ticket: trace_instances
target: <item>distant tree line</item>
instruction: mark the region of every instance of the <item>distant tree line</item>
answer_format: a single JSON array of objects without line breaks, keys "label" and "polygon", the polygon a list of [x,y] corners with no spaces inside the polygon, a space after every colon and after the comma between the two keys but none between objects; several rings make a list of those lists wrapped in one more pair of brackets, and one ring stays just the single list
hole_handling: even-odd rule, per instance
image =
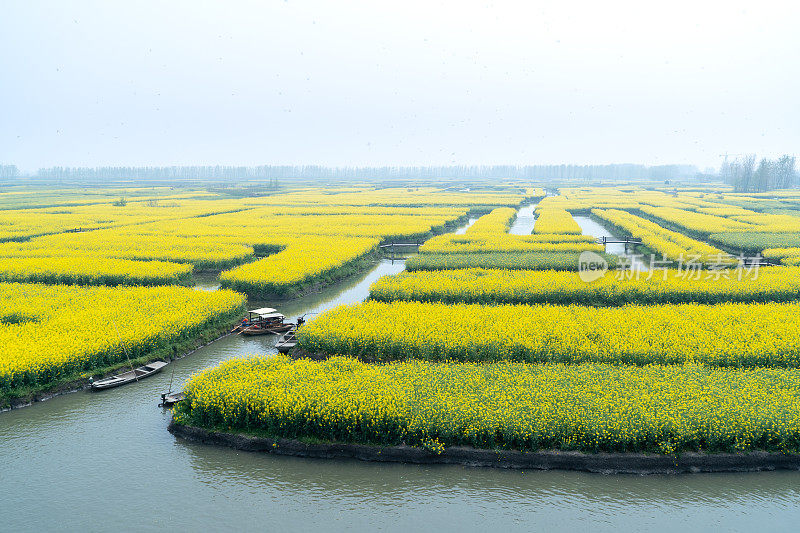
[{"label": "distant tree line", "polygon": [[15,178],[19,177],[19,172],[18,168],[14,165],[0,165],[0,179],[5,178]]},{"label": "distant tree line", "polygon": [[211,179],[218,180],[279,179],[343,179],[442,178],[470,178],[474,179],[493,178],[528,178],[538,180],[579,179],[648,179],[663,180],[695,177],[698,171],[696,167],[689,165],[671,165],[649,166],[634,164],[610,164],[606,165],[528,165],[524,166],[506,165],[480,166],[399,166],[365,167],[285,166],[262,165],[258,166],[182,166],[160,167],[52,167],[39,169],[34,177],[49,179],[102,180],[134,179],[145,180],[196,180]]},{"label": "distant tree line", "polygon": [[763,158],[756,164],[756,155],[748,155],[730,161],[726,158],[721,167],[720,175],[725,182],[731,184],[736,192],[761,192],[792,187],[798,184],[798,175],[795,168],[796,161],[794,156],[785,155],[775,160]]}]

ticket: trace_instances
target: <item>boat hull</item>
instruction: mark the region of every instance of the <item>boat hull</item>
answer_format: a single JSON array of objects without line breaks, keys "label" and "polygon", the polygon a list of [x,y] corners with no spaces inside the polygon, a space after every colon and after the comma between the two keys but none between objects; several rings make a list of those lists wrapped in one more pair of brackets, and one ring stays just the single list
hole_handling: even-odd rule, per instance
[{"label": "boat hull", "polygon": [[159,360],[149,364],[121,374],[112,376],[108,378],[99,380],[91,383],[91,390],[102,390],[114,388],[146,378],[161,371],[167,363]]},{"label": "boat hull", "polygon": [[288,331],[293,326],[289,325],[281,326],[267,328],[252,328],[252,327],[241,329],[239,333],[243,335],[251,336],[273,334],[271,335],[282,333]]},{"label": "boat hull", "polygon": [[170,407],[184,400],[186,395],[182,392],[175,392],[177,393],[166,394],[162,395],[162,401],[160,405],[162,407]]},{"label": "boat hull", "polygon": [[282,336],[278,341],[275,346],[279,353],[286,354],[297,345],[296,329],[291,329]]}]

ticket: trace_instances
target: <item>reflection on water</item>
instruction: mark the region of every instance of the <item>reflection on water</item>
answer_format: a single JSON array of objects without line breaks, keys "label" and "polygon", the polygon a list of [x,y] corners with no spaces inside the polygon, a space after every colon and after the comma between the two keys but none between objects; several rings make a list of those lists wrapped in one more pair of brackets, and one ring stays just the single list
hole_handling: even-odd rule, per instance
[{"label": "reflection on water", "polygon": [[[165,430],[171,413],[157,407],[160,393],[166,391],[172,378],[177,389],[195,372],[230,358],[273,353],[276,336],[248,337],[231,334],[170,365],[162,373],[135,384],[96,393],[80,392],[0,414],[0,509],[3,531],[56,530],[170,530],[305,531],[313,528],[338,531],[412,531],[421,529],[462,530],[601,530],[722,530],[793,529],[800,518],[800,472],[680,476],[608,476],[568,472],[528,472],[448,466],[427,466],[334,461],[273,456],[197,444],[176,439]],[[363,300],[375,278],[401,271],[404,263],[384,260],[367,273],[293,302],[265,302],[292,316]]]},{"label": "reflection on water", "polygon": [[459,228],[454,231],[454,234],[459,235],[465,234],[466,232],[478,219],[477,217],[473,217],[468,219],[467,223],[463,226]]},{"label": "reflection on water", "polygon": [[[645,271],[649,270],[649,258],[636,253],[629,245],[626,249],[626,244],[615,243],[605,245],[607,253],[623,257],[629,262],[629,266],[634,270]],[[603,225],[587,216],[574,216],[575,221],[580,225],[583,235],[590,235],[599,239],[603,237],[614,240],[620,240],[625,238],[609,230]]]},{"label": "reflection on water", "polygon": [[509,234],[520,235],[530,235],[533,231],[535,220],[534,211],[537,205],[537,203],[527,205],[523,206],[518,210],[516,219],[509,229]]},{"label": "reflection on water", "polygon": [[207,272],[194,273],[193,278],[195,282],[195,288],[199,290],[208,291],[214,291],[220,289],[219,272]]}]

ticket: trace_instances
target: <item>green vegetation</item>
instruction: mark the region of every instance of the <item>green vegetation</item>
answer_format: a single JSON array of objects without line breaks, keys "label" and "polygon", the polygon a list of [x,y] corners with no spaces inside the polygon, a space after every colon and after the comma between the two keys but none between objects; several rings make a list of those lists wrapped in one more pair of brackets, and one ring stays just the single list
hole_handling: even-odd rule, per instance
[{"label": "green vegetation", "polygon": [[756,232],[731,232],[727,233],[718,233],[710,235],[709,240],[722,246],[750,253],[757,253],[768,248],[789,248],[800,247],[800,234],[796,233],[778,233]]},{"label": "green vegetation", "polygon": [[[475,268],[519,270],[565,270],[578,271],[578,265],[579,253],[573,252],[500,252],[496,253],[427,253],[414,256],[407,260],[406,267],[408,271],[441,270]],[[618,256],[607,254],[600,254],[608,263],[610,268],[614,268],[618,263]]]}]

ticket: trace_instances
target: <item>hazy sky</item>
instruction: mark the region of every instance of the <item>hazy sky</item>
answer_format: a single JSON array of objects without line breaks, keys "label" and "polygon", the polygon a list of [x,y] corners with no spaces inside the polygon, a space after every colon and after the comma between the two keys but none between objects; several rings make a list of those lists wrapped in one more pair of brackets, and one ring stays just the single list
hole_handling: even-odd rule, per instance
[{"label": "hazy sky", "polygon": [[51,165],[294,164],[355,165],[585,163],[628,162],[718,165],[721,152],[765,154],[800,153],[800,8],[797,2],[541,2],[333,2],[68,1],[1,0],[0,13],[0,162],[17,164],[23,171]]}]

